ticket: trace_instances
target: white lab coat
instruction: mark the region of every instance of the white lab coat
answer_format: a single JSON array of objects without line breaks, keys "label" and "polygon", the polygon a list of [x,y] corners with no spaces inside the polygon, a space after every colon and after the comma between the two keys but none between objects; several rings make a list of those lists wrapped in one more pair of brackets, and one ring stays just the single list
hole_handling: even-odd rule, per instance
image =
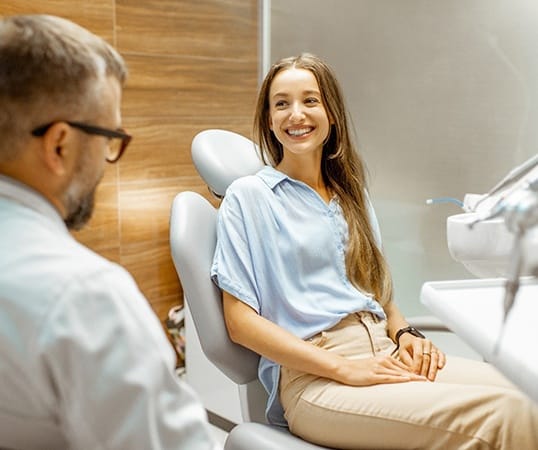
[{"label": "white lab coat", "polygon": [[206,412],[189,387],[179,381],[174,373],[175,355],[158,320],[132,278],[123,268],[99,256],[74,240],[55,209],[39,194],[0,175],[0,448],[81,449],[212,449],[217,448],[207,423]]}]

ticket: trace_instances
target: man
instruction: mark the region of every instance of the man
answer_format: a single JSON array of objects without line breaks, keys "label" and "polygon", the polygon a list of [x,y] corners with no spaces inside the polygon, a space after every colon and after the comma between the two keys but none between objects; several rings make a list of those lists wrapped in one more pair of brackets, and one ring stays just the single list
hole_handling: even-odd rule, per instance
[{"label": "man", "polygon": [[91,217],[95,189],[103,175],[105,161],[117,162],[131,139],[121,128],[120,101],[126,68],[119,54],[102,40],[74,23],[53,16],[12,16],[0,21],[0,448],[81,449],[216,449],[206,419],[206,413],[189,388],[179,382],[174,372],[175,356],[159,322],[133,280],[125,270],[94,253],[74,240],[67,230],[80,228]]}]

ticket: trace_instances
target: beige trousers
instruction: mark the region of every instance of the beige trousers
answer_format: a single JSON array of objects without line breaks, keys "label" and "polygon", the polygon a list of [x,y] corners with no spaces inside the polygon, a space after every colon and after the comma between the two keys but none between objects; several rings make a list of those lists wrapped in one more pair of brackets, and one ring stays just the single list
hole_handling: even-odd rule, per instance
[{"label": "beige trousers", "polygon": [[[345,449],[385,449],[464,450],[477,449],[538,450],[538,407],[491,366],[483,362],[448,356],[446,366],[440,371],[435,382],[411,382],[355,387],[286,368],[281,368],[280,397],[291,432],[311,442],[329,447]],[[386,333],[386,322],[368,313],[361,312],[347,317],[334,327],[311,338],[313,344],[351,359],[371,357],[376,354],[389,354],[396,348]]]}]

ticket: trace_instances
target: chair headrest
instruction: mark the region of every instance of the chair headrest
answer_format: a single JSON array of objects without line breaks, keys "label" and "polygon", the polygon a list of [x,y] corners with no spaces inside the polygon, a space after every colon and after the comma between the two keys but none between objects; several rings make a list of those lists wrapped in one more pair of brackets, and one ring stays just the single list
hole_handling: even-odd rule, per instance
[{"label": "chair headrest", "polygon": [[226,130],[216,129],[208,129],[200,132],[194,137],[191,146],[191,151],[193,162],[198,172],[213,193],[219,197],[223,197],[227,188],[231,182],[240,177],[253,174],[260,170],[264,165],[261,159],[257,145],[249,139],[237,133]]}]

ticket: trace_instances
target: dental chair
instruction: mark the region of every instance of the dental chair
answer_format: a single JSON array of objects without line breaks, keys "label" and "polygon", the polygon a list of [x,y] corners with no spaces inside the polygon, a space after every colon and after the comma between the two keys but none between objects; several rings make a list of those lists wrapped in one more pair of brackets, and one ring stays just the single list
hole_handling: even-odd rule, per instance
[{"label": "dental chair", "polygon": [[[265,422],[264,413],[267,396],[257,377],[258,355],[244,347],[230,341],[224,322],[221,292],[209,277],[216,241],[216,223],[217,211],[207,199],[195,192],[186,191],[178,194],[173,201],[170,218],[170,243],[172,258],[184,291],[185,300],[190,311],[203,352],[216,367],[234,382],[245,387],[240,394],[241,411],[244,422],[237,425],[231,430],[225,444],[225,450],[250,450],[254,449],[281,450],[321,450],[326,448],[309,443],[293,435],[285,428],[270,425]],[[257,148],[251,140],[230,131],[213,129],[200,132],[193,139],[191,148],[194,165],[208,186],[211,193],[217,197],[223,197],[228,185],[238,177],[255,173],[263,167]],[[409,321],[413,326],[426,331],[447,331],[446,327],[432,317],[417,317]]]}]

